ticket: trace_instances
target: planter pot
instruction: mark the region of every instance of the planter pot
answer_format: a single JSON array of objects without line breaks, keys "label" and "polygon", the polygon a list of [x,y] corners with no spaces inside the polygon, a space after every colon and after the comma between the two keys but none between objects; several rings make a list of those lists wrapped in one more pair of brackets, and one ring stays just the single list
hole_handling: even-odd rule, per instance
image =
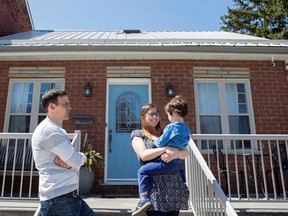
[{"label": "planter pot", "polygon": [[85,167],[81,167],[80,169],[79,176],[80,174],[79,181],[79,194],[81,195],[85,195],[89,194],[93,185],[95,177],[95,174],[93,170],[90,171],[89,168]]}]

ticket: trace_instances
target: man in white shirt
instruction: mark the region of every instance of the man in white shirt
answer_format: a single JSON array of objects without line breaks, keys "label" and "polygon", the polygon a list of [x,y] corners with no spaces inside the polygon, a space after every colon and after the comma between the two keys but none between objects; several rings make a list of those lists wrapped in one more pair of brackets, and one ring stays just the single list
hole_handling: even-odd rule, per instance
[{"label": "man in white shirt", "polygon": [[67,95],[65,91],[55,89],[51,89],[42,95],[42,106],[47,115],[45,119],[38,125],[33,134],[32,141],[33,156],[39,173],[39,195],[41,208],[40,209],[40,215],[46,216],[66,215],[72,216],[77,215],[86,216],[92,216],[96,215],[83,199],[78,195],[77,190],[79,182],[78,172],[81,166],[85,163],[86,157],[82,152],[75,151],[65,130],[61,127],[63,120],[68,120],[70,111],[72,109]]}]

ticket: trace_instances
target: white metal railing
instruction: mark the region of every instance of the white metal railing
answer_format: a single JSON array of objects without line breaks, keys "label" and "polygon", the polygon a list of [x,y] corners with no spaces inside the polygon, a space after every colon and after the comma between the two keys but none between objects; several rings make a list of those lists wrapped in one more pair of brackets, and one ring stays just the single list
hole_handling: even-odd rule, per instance
[{"label": "white metal railing", "polygon": [[[31,144],[32,133],[0,133],[0,180],[1,184],[0,193],[0,199],[38,199],[38,172],[35,167],[34,162],[32,155],[32,151]],[[73,146],[78,150],[80,149],[81,139],[81,131],[74,131],[76,132],[67,134],[72,141]]]},{"label": "white metal railing", "polygon": [[190,191],[190,195],[189,199],[194,215],[198,216],[217,215],[224,215],[233,216],[237,215],[221,188],[211,171],[207,165],[206,162],[192,139],[189,144],[190,157],[187,158],[186,163],[186,171],[187,181],[188,187]]},{"label": "white metal railing", "polygon": [[[191,154],[187,161],[187,181],[191,194],[190,199],[195,215],[208,215],[207,210],[211,212],[219,212],[224,215],[236,215],[231,207],[230,202],[236,201],[258,201],[275,202],[287,201],[288,165],[288,135],[224,135],[214,134],[204,135],[196,134],[192,136],[194,142],[190,142],[189,147]],[[38,195],[38,172],[35,170],[33,158],[30,154],[31,150],[31,133],[0,133],[0,147],[4,149],[0,151],[0,199],[37,199]],[[69,135],[74,147],[79,151],[81,142],[81,134],[79,130]],[[227,170],[222,170],[219,156],[221,151],[224,159],[224,164]],[[276,167],[276,155],[282,155],[282,158]],[[229,173],[226,179],[224,173]],[[212,150],[215,145],[215,154]]]},{"label": "white metal railing", "polygon": [[195,134],[192,137],[200,150],[208,165],[216,177],[219,183],[230,201],[236,200],[251,201],[264,201],[268,202],[287,201],[288,181],[288,135],[253,135],[213,134],[205,135]]}]

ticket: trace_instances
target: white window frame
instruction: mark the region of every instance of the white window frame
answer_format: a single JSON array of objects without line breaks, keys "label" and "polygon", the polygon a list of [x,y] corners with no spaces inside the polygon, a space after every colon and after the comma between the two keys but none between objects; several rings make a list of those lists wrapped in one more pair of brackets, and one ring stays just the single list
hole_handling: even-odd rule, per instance
[{"label": "white window frame", "polygon": [[[196,122],[197,133],[199,134],[201,133],[200,128],[200,116],[198,108],[199,106],[198,89],[197,84],[200,83],[213,83],[218,84],[219,98],[221,125],[222,130],[222,134],[230,134],[229,129],[229,116],[227,108],[225,88],[225,84],[230,83],[241,83],[245,84],[247,104],[247,110],[249,118],[250,130],[250,134],[255,134],[255,126],[254,115],[252,99],[250,84],[250,81],[247,79],[195,79],[194,83],[195,97]],[[225,145],[222,147],[228,149],[226,150],[231,150],[230,145]],[[256,147],[253,142],[251,145],[252,145],[254,149]],[[201,150],[201,144],[199,147],[200,147]]]},{"label": "white window frame", "polygon": [[38,116],[42,114],[40,113],[39,112],[39,104],[41,103],[40,98],[40,91],[41,83],[47,83],[52,82],[50,83],[56,82],[60,82],[62,86],[62,91],[65,87],[65,79],[61,78],[51,78],[47,79],[30,79],[29,80],[23,79],[10,79],[9,85],[8,96],[7,100],[5,116],[4,125],[4,132],[8,132],[9,126],[10,117],[11,113],[10,114],[11,106],[12,94],[12,90],[13,84],[18,83],[32,83],[34,84],[33,93],[32,103],[31,112],[29,115],[31,116],[30,121],[29,129],[29,133],[31,133],[34,131],[38,124]]}]

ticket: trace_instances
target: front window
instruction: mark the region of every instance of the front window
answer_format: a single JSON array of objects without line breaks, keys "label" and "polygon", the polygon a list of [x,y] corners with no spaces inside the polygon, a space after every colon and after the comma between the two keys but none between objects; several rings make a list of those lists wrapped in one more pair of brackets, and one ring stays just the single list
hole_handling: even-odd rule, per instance
[{"label": "front window", "polygon": [[[250,94],[248,86],[248,81],[242,81],[216,80],[210,81],[196,81],[197,107],[197,115],[198,133],[203,134],[251,134],[251,130],[255,127],[252,123],[252,105],[250,101]],[[216,141],[211,141],[208,143],[204,141],[201,144],[201,149],[211,149]],[[229,149],[237,148],[242,148],[243,142],[236,142],[236,144],[225,145]],[[244,142],[244,147],[250,148],[250,142]],[[224,148],[223,142],[218,142],[219,148]]]},{"label": "front window", "polygon": [[8,100],[8,109],[6,113],[6,118],[5,131],[11,132],[22,133],[26,133],[33,132],[36,127],[46,116],[43,110],[41,103],[41,98],[45,91],[53,88],[64,89],[63,81],[59,80],[53,80],[49,81],[45,80],[25,81],[21,80],[10,80],[10,92]]}]

